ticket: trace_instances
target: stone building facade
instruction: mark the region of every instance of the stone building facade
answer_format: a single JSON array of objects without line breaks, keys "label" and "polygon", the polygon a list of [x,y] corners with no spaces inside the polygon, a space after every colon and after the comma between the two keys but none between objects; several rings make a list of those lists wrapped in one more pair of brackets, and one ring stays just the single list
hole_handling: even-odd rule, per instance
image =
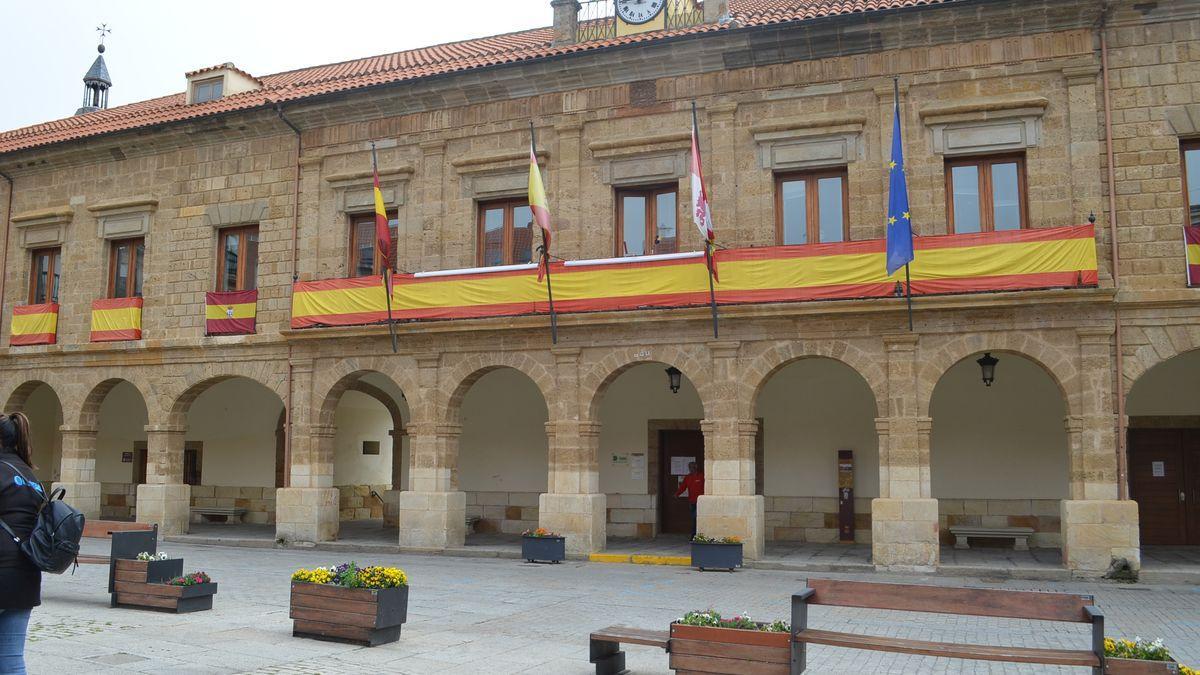
[{"label": "stone building facade", "polygon": [[[565,3],[557,0],[557,27],[511,37],[514,43],[467,42],[468,57],[432,48],[332,72],[327,67],[253,80],[262,88],[197,105],[181,97],[155,110],[102,110],[55,124],[0,134],[0,194],[9,208],[1,299],[0,399],[8,410],[59,410],[38,418],[56,479],[88,515],[134,516],[169,533],[187,531],[195,506],[238,505],[291,541],[336,539],[341,520],[387,514],[405,548],[435,549],[462,545],[471,516],[493,531],[514,532],[536,525],[564,532],[576,554],[603,550],[607,536],[655,536],[663,527],[664,432],[701,432],[707,488],[697,507],[700,532],[743,537],[752,559],[771,541],[832,541],[838,534],[835,450],[854,446],[856,534],[880,568],[934,569],[953,524],[1034,528],[1033,546],[1061,548],[1064,565],[1082,574],[1102,573],[1116,557],[1140,565],[1139,508],[1129,494],[1127,427],[1200,428],[1200,410],[1170,384],[1200,374],[1200,291],[1188,286],[1182,229],[1191,222],[1181,152],[1200,132],[1200,9],[1195,3],[954,1],[803,18],[806,2],[730,3],[725,20],[594,44],[575,43]],[[532,118],[554,218],[556,255],[570,260],[612,257],[618,248],[614,194],[628,186],[675,186],[679,251],[701,249],[687,209],[689,129],[695,101],[718,242],[732,248],[777,246],[778,177],[831,169],[844,172],[848,240],[880,239],[884,232],[896,76],[912,216],[918,236],[950,235],[947,174],[961,157],[1018,157],[1023,167],[1023,227],[1077,226],[1096,216],[1097,287],[920,297],[909,332],[902,298],[748,304],[721,308],[720,338],[714,340],[707,308],[559,314],[559,342],[550,345],[545,315],[398,323],[398,354],[384,325],[291,329],[291,283],[354,276],[351,221],[370,208],[370,146],[374,142],[387,209],[394,212],[399,270],[473,269],[480,263],[479,205],[523,196]],[[215,289],[221,232],[257,226],[257,329],[251,336],[205,336],[205,293]],[[90,342],[91,303],[105,296],[113,242],[132,233],[145,239],[140,341]],[[342,399],[352,395],[384,402],[392,465],[380,476],[341,481]],[[259,425],[252,441],[222,439],[220,411],[207,423],[203,475],[222,470],[221,483],[187,484],[196,408],[217,388],[246,382],[265,403],[224,413]],[[60,255],[57,338],[54,345],[9,346],[14,306],[29,304],[36,252],[52,248]],[[104,488],[104,426],[137,417],[106,402],[119,389],[142,403],[145,473]],[[987,399],[974,362],[984,352],[998,356],[996,400]],[[267,484],[239,485],[238,469],[252,454]],[[666,392],[665,366],[683,371],[683,392]],[[833,420],[844,414],[862,442],[840,438]],[[637,412],[636,428],[618,440],[610,429]],[[446,68],[434,76],[411,75],[409,62]],[[809,427],[785,427],[792,400],[796,411]],[[1048,425],[1022,424],[1022,414],[1050,416]],[[682,404],[692,412],[656,412],[652,406]],[[214,459],[221,442],[244,449]]]}]

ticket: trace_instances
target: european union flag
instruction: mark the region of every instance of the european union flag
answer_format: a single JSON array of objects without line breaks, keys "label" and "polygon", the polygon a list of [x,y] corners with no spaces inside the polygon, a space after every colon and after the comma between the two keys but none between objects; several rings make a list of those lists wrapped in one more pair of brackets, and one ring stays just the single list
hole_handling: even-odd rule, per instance
[{"label": "european union flag", "polygon": [[904,166],[898,96],[895,103],[893,138],[891,157],[889,164],[889,196],[886,233],[886,259],[887,273],[890,275],[913,260],[913,238]]}]

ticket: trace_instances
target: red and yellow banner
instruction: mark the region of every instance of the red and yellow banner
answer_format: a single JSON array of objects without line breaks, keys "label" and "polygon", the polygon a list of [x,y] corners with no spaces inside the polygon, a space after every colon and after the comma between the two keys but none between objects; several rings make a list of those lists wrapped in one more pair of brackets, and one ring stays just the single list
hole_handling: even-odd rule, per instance
[{"label": "red and yellow banner", "polygon": [[47,345],[56,343],[57,324],[59,308],[57,302],[31,305],[14,306],[10,332],[10,346]]},{"label": "red and yellow banner", "polygon": [[257,290],[246,290],[248,291],[206,292],[206,336],[255,334],[256,330],[256,316]]},{"label": "red and yellow banner", "polygon": [[143,301],[141,297],[134,298],[122,298],[95,300],[92,304],[91,329],[90,338],[92,342],[135,340],[141,339],[142,335],[141,324]]},{"label": "red and yellow banner", "polygon": [[[1093,225],[917,238],[911,272],[913,295],[924,295],[1095,286],[1098,278]],[[733,304],[890,297],[903,273],[890,276],[885,273],[885,241],[871,241],[726,250],[716,252],[722,274],[715,287],[719,304]],[[559,313],[696,306],[708,304],[708,276],[702,251],[692,254],[560,263],[553,264],[555,305]],[[394,275],[393,315],[396,320],[455,319],[542,313],[547,311],[545,289],[537,283],[536,264],[505,268]],[[294,283],[291,324],[293,328],[363,324],[386,321],[386,296],[378,276]]]},{"label": "red and yellow banner", "polygon": [[1189,226],[1184,228],[1185,232],[1186,255],[1188,274],[1188,286],[1200,287],[1200,227]]}]

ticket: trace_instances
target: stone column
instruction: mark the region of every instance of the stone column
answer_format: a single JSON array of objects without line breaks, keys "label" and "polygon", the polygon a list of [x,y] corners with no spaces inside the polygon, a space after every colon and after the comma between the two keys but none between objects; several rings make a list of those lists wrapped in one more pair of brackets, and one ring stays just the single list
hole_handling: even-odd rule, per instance
[{"label": "stone column", "polygon": [[929,474],[929,443],[932,420],[919,415],[916,385],[916,352],[919,337],[913,333],[883,337],[888,358],[888,418],[875,421],[880,435],[880,497],[872,501],[872,555],[876,568],[886,570],[932,571],[939,563],[938,518],[937,500],[931,498]]},{"label": "stone column", "polygon": [[439,390],[438,373],[440,358],[436,353],[417,356],[418,376],[422,397],[409,401],[413,420],[408,429],[410,440],[410,490],[401,492],[398,499],[399,529],[399,545],[407,548],[440,550],[464,545],[466,533],[466,494],[458,489],[457,472],[458,442],[462,427],[456,424],[436,423],[439,402],[436,395]]},{"label": "stone column", "polygon": [[[1091,54],[1078,60],[1079,64],[1063,67],[1063,73],[1067,87],[1067,122],[1069,137],[1070,185],[1072,203],[1071,224],[1084,223],[1091,211],[1102,217],[1106,212],[1103,196],[1102,168],[1104,164],[1102,154],[1102,130],[1099,124],[1097,85],[1100,68]],[[1097,253],[1101,260],[1099,274],[1108,286],[1112,277],[1107,227],[1096,227]],[[1032,217],[1035,221],[1040,218],[1035,212]]]},{"label": "stone column", "polygon": [[697,531],[713,537],[736,536],[744,541],[744,554],[747,559],[762,558],[765,542],[765,506],[763,496],[755,494],[755,441],[758,425],[755,419],[740,419],[737,415],[737,380],[741,375],[736,358],[740,343],[733,341],[710,342],[713,364],[712,374],[714,383],[712,400],[705,400],[707,418],[701,422],[705,440],[705,494],[698,500]]},{"label": "stone column", "polygon": [[[276,523],[277,537],[287,542],[320,542],[337,540],[340,523],[339,492],[333,485],[333,452],[337,428],[331,425],[306,424],[293,426],[293,448],[290,487],[276,489]],[[304,442],[297,442],[302,437]]]},{"label": "stone column", "polygon": [[1065,566],[1077,576],[1097,576],[1103,574],[1114,560],[1125,559],[1134,571],[1140,570],[1140,545],[1137,502],[1117,499],[1116,418],[1113,412],[1113,328],[1082,328],[1077,330],[1080,351],[1078,413],[1066,418],[1070,457],[1070,498],[1061,502],[1061,521],[1062,555]]},{"label": "stone column", "polygon": [[402,457],[403,459],[403,440],[407,435],[407,431],[403,429],[393,429],[388,432],[392,442],[392,468],[390,489],[384,492],[384,519],[386,527],[399,527],[398,507],[399,494],[405,489]]},{"label": "stone column", "polygon": [[704,156],[706,178],[709,184],[710,201],[714,206],[713,222],[725,223],[727,228],[731,223],[735,231],[724,230],[722,237],[734,241],[762,241],[753,230],[755,226],[742,221],[755,219],[740,219],[735,211],[738,200],[738,167],[737,162],[739,145],[742,141],[740,134],[746,133],[736,125],[737,101],[718,101],[704,107],[708,120],[708,129],[702,140],[709,143],[709,151]]},{"label": "stone column", "polygon": [[182,534],[188,532],[190,517],[190,486],[184,483],[183,471],[185,427],[172,425],[146,425],[147,439],[147,484],[137,486],[137,501],[136,514],[138,523],[158,523],[160,535]]},{"label": "stone column", "polygon": [[62,439],[62,449],[60,481],[53,483],[52,490],[62,488],[66,490],[65,501],[81,512],[88,519],[99,519],[101,514],[101,485],[95,478],[97,428],[63,425],[59,427]]},{"label": "stone column", "polygon": [[[590,234],[594,230],[582,228],[581,201],[581,177],[583,157],[582,137],[583,121],[573,116],[563,123],[556,125],[557,155],[553,159],[554,171],[550,188],[556,196],[555,218],[554,249],[561,258],[583,258],[592,257],[592,251],[586,251],[583,235],[585,231]],[[611,255],[613,245],[609,244],[605,249],[608,253],[603,255]]]},{"label": "stone column", "polygon": [[452,268],[459,265],[446,248],[440,233],[445,209],[443,187],[444,179],[446,142],[442,140],[431,140],[420,143],[422,155],[420,179],[414,206],[419,205],[419,217],[421,226],[419,246],[408,248],[412,253],[404,260],[405,268],[411,270]]}]

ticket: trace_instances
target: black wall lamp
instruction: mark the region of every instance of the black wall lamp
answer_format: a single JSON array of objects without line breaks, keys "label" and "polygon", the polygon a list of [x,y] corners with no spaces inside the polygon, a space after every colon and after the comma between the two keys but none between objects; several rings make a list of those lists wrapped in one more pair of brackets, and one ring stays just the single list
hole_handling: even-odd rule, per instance
[{"label": "black wall lamp", "polygon": [[682,372],[673,366],[669,366],[665,371],[669,378],[669,386],[672,393],[676,395],[679,391],[681,386],[681,380]]},{"label": "black wall lamp", "polygon": [[990,387],[995,379],[995,368],[998,362],[997,358],[991,356],[990,351],[976,361],[979,365],[981,369],[982,378],[984,385]]}]

